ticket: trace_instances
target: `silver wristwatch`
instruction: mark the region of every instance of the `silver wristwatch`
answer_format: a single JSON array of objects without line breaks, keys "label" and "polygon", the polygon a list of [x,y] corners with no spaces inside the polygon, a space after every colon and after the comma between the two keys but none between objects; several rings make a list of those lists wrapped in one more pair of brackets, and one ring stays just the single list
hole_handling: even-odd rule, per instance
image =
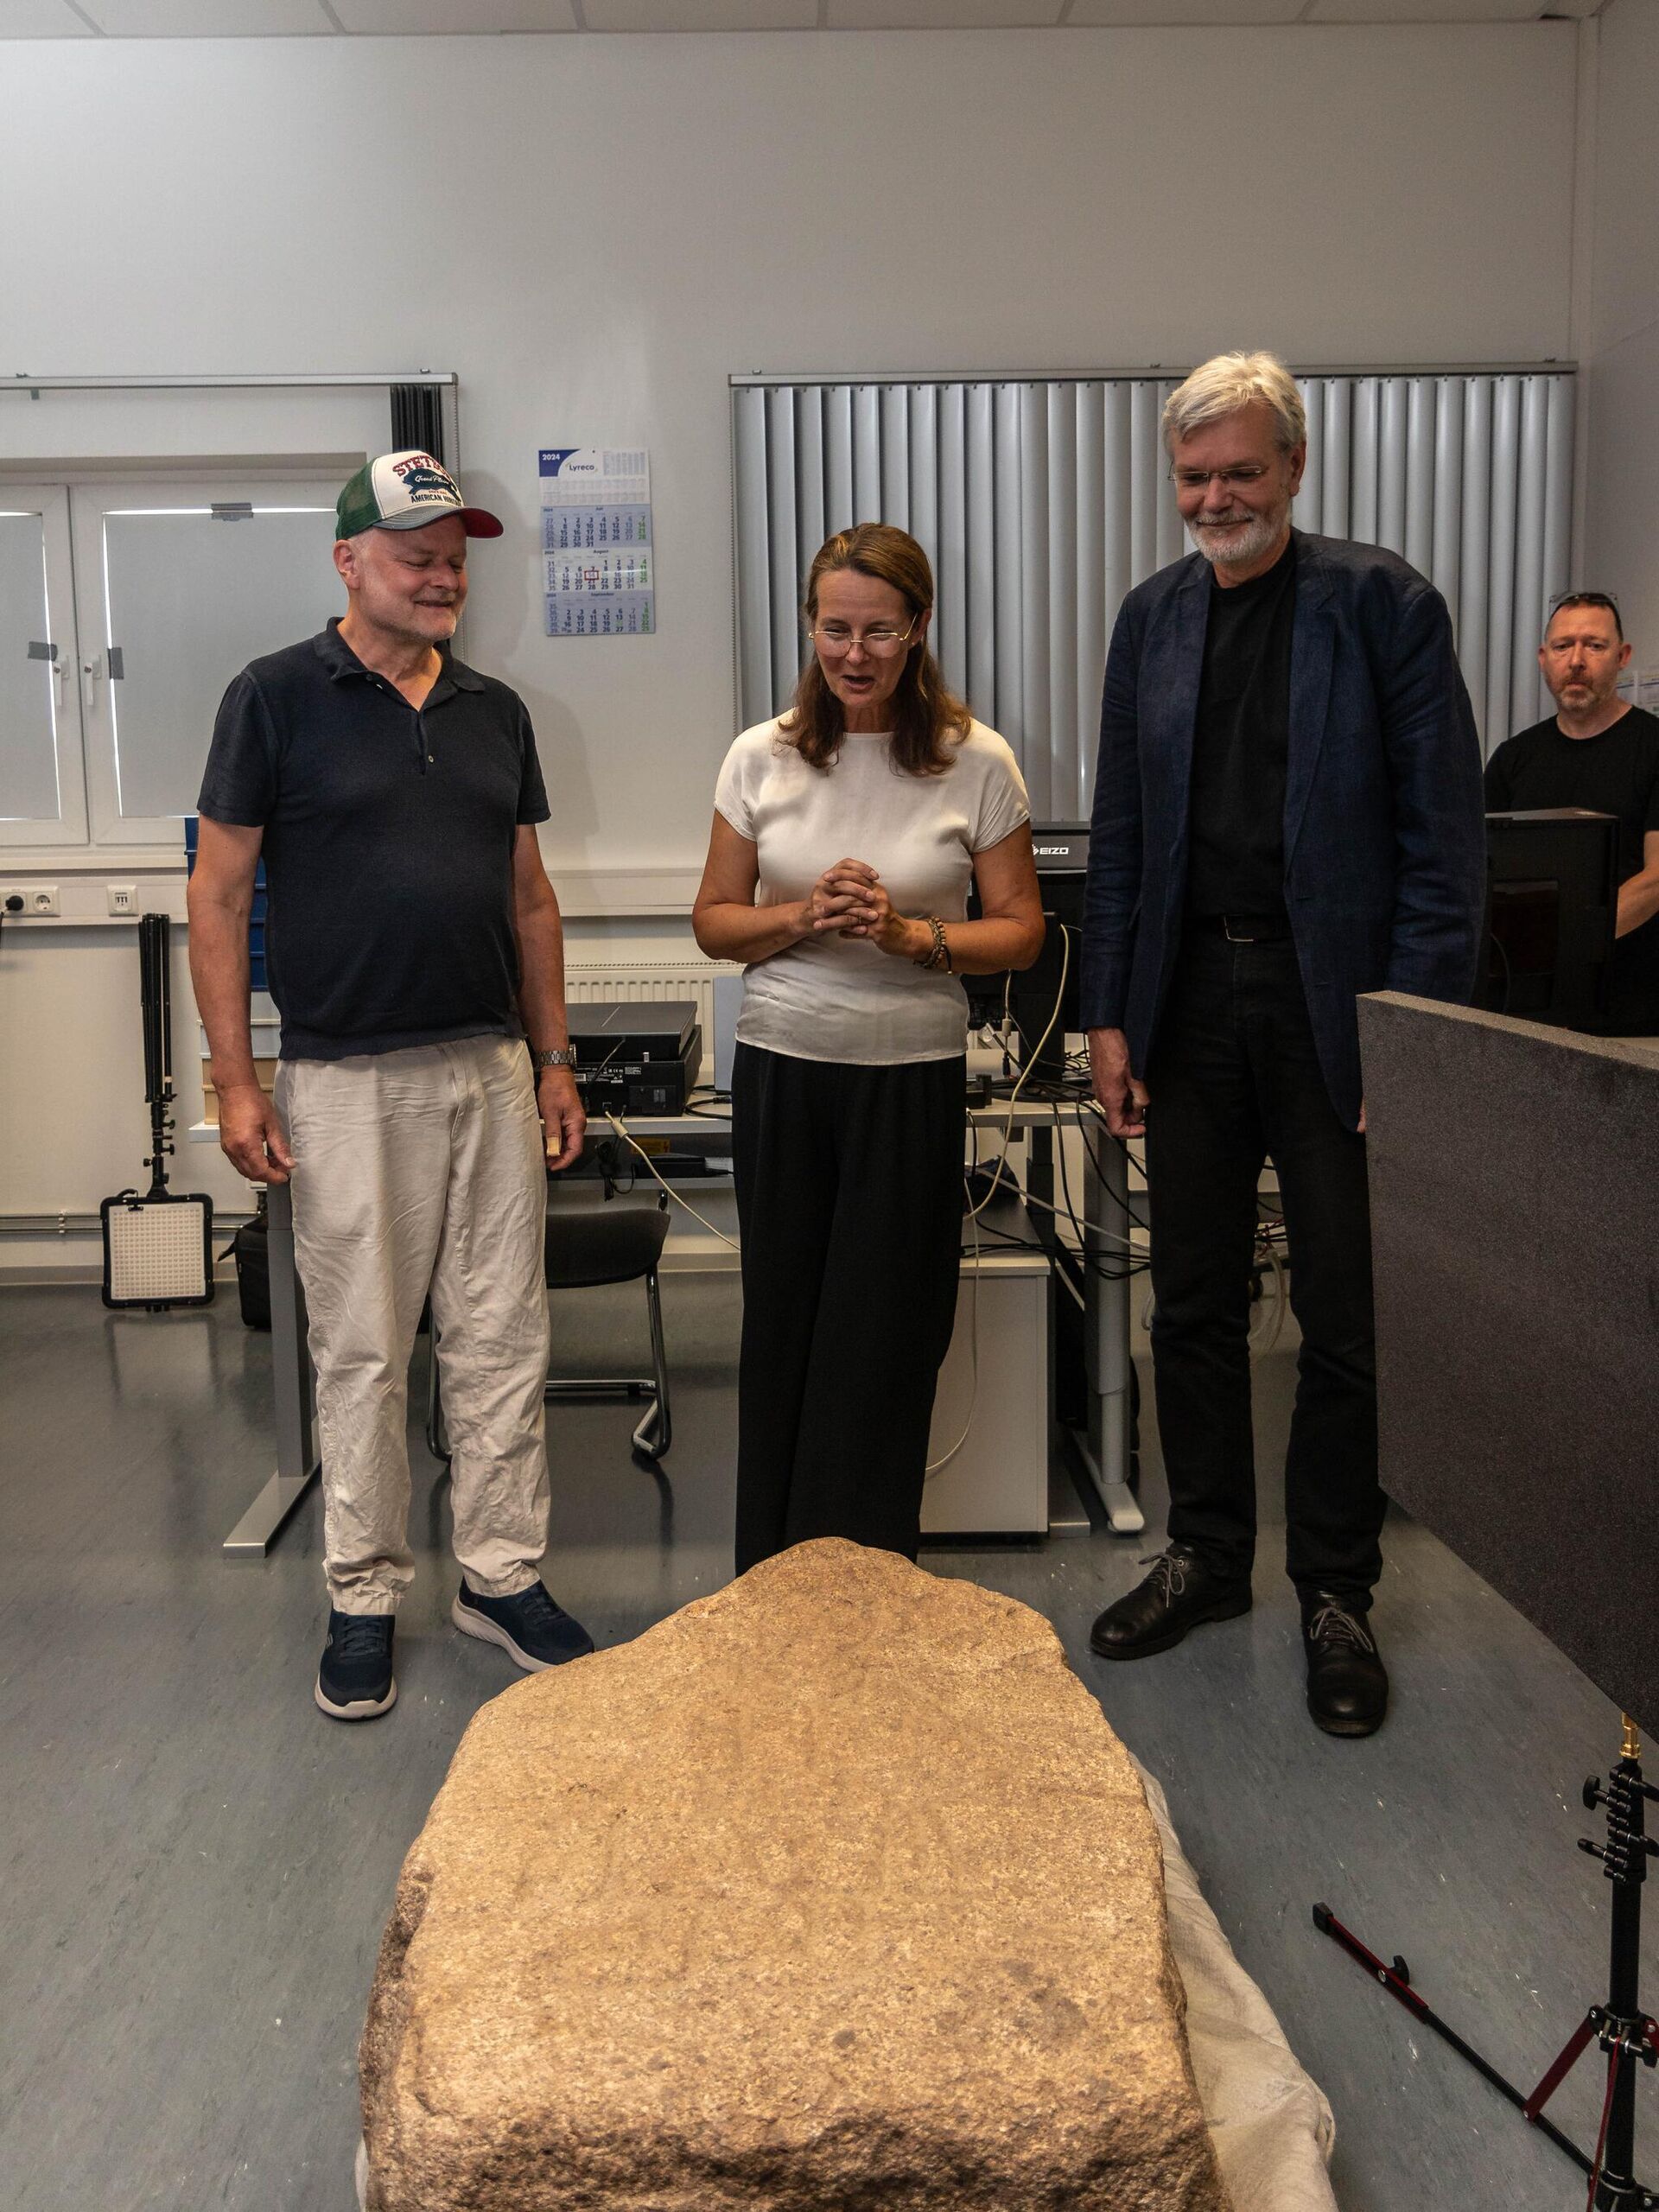
[{"label": "silver wristwatch", "polygon": [[532,1064],[537,1071],[555,1067],[565,1067],[574,1070],[577,1065],[576,1052],[573,1047],[531,1051]]}]

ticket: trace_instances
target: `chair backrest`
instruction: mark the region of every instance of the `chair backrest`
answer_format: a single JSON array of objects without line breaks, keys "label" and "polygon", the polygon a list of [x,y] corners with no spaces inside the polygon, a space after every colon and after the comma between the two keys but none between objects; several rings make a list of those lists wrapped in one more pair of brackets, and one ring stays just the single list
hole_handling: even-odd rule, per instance
[{"label": "chair backrest", "polygon": [[585,1287],[631,1281],[647,1275],[658,1263],[669,1230],[665,1200],[650,1206],[613,1201],[593,1206],[559,1208],[548,1213],[545,1241],[545,1280],[550,1287]]}]

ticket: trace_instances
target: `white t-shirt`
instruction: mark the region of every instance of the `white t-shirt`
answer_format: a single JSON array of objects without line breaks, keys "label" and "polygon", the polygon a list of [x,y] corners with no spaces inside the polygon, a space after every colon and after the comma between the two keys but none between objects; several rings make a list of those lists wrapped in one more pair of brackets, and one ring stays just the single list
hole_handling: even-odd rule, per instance
[{"label": "white t-shirt", "polygon": [[[974,855],[1000,842],[1030,817],[1025,784],[1010,748],[999,734],[975,721],[942,775],[903,774],[891,764],[888,734],[847,734],[836,762],[826,770],[812,769],[779,732],[775,720],[742,732],[728,753],[716,786],[715,809],[759,849],[758,906],[802,900],[827,868],[844,858],[863,861],[876,871],[896,911],[907,916],[936,914],[944,921],[964,919]],[[956,977],[880,950],[868,942],[825,932],[747,966],[737,1040],[796,1058],[869,1065],[899,1065],[953,1057],[966,1048],[966,998]]]}]

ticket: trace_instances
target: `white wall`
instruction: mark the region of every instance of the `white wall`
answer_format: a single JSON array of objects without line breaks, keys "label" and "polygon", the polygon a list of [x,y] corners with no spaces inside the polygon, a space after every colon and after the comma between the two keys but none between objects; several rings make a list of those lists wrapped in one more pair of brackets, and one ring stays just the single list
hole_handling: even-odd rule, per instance
[{"label": "white wall", "polygon": [[[617,870],[654,871],[662,899],[688,899],[733,714],[728,374],[753,370],[1010,372],[1186,363],[1228,343],[1268,344],[1308,365],[1535,360],[1568,355],[1574,79],[1572,25],[375,41],[0,44],[0,282],[7,373],[453,368],[461,375],[461,461],[470,489],[510,518],[509,539],[476,550],[468,652],[530,701],[554,800],[548,857],[579,907]],[[0,1217],[38,1200],[86,1208],[111,1186],[95,1131],[138,1082],[110,990],[126,986],[79,932],[0,940],[0,1056],[10,1139],[0,1154]],[[647,443],[654,468],[661,635],[622,645],[543,638],[532,554],[536,448],[551,442]],[[0,389],[0,457],[46,434]]]},{"label": "white wall", "polygon": [[1586,560],[1581,581],[1616,592],[1638,668],[1659,670],[1659,141],[1652,111],[1659,86],[1659,0],[1613,0],[1598,22],[1592,305],[1589,369],[1589,439]]}]

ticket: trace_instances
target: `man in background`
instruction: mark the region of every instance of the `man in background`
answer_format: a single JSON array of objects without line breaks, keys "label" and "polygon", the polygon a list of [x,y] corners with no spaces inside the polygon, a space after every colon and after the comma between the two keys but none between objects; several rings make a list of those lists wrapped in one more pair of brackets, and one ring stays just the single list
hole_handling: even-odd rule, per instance
[{"label": "man in background", "polygon": [[1556,714],[1510,738],[1492,754],[1485,773],[1486,804],[1493,812],[1577,807],[1617,816],[1618,891],[1608,1001],[1609,1025],[1616,1034],[1659,1035],[1659,718],[1618,696],[1618,678],[1631,659],[1617,601],[1603,591],[1564,594],[1552,607],[1538,658],[1543,679],[1556,705]]},{"label": "man in background", "polygon": [[1289,517],[1306,460],[1306,415],[1294,378],[1271,354],[1224,354],[1196,371],[1168,401],[1163,423],[1179,512],[1198,550],[1134,589],[1121,607],[1108,656],[1085,907],[1082,991],[1096,1093],[1113,1135],[1147,1140],[1156,1400],[1171,1499],[1167,1547],[1144,1582],[1100,1615],[1090,1640],[1102,1657],[1129,1661],[1172,1648],[1195,1626],[1249,1609],[1255,1510],[1248,1323],[1261,1168],[1274,1160],[1288,1232],[1292,1302],[1302,1331],[1298,1389],[1286,1460],[1287,1569],[1300,1599],[1309,1713],[1328,1733],[1363,1737],[1384,1719],[1389,1680],[1367,1618],[1382,1560],[1370,1247],[1356,995],[1383,988],[1465,1001],[1475,981],[1484,886],[1479,751],[1444,601],[1392,552],[1294,531]]},{"label": "man in background", "polygon": [[[329,1626],[314,1693],[322,1713],[342,1721],[375,1718],[394,1703],[393,1616],[411,1580],[405,1376],[423,1306],[429,1293],[449,1431],[455,1552],[463,1573],[452,1619],[532,1670],[584,1655],[593,1644],[538,1580],[550,1505],[543,1431],[549,1328],[544,1282],[545,1176],[581,1152],[584,1122],[568,1051],[561,918],[534,828],[549,812],[530,721],[517,695],[447,653],[467,594],[467,538],[502,534],[429,454],[383,454],[350,480],[338,502],[334,558],[349,607],[319,635],[251,664],[221,703],[200,798],[200,841],[189,900],[191,972],[211,1051],[223,1151],[252,1180],[291,1183],[296,1260],[307,1300],[320,1425]],[[267,865],[269,980],[283,1025],[275,1100],[259,1087],[250,1045],[248,918],[260,855]]]}]

